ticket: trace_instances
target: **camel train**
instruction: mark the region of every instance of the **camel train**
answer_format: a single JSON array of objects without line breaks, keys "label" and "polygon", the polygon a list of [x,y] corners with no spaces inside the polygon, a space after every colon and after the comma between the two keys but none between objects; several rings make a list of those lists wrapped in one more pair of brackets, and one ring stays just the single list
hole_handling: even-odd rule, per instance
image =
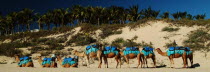
[{"label": "camel train", "polygon": [[[136,46],[130,47],[126,47],[122,49],[118,48],[115,46],[105,46],[99,43],[97,44],[95,44],[86,46],[85,51],[83,52],[78,52],[77,50],[73,50],[72,53],[72,54],[76,56],[72,58],[70,57],[65,57],[63,60],[62,57],[53,55],[52,57],[42,59],[42,57],[40,56],[36,57],[38,58],[38,61],[41,66],[41,67],[56,68],[58,67],[58,64],[65,68],[78,67],[78,62],[79,57],[85,58],[86,59],[87,67],[90,68],[90,60],[94,59],[92,58],[97,58],[99,62],[98,68],[101,68],[102,62],[103,59],[105,66],[105,68],[108,68],[108,58],[114,58],[116,61],[116,67],[117,69],[119,64],[121,69],[122,61],[123,57],[128,66],[129,69],[130,67],[129,60],[132,59],[137,59],[138,64],[137,65],[136,67],[139,68],[139,65],[141,65],[141,68],[147,67],[148,69],[147,60],[148,59],[152,59],[154,66],[152,67],[156,68],[156,57],[154,51],[157,51],[159,55],[166,56],[169,58],[171,64],[170,65],[171,68],[174,68],[174,63],[173,59],[176,58],[180,58],[180,56],[183,60],[184,65],[183,68],[187,68],[188,66],[187,58],[188,60],[189,58],[191,65],[190,67],[192,67],[193,63],[193,53],[190,49],[189,47],[169,47],[167,51],[166,52],[162,52],[160,48],[156,48],[156,49],[149,47],[143,47],[141,51],[140,48],[141,47],[134,47]],[[15,55],[16,60],[18,63],[18,67],[34,67],[33,62],[31,58],[27,56],[19,58],[19,56],[17,55]]]}]

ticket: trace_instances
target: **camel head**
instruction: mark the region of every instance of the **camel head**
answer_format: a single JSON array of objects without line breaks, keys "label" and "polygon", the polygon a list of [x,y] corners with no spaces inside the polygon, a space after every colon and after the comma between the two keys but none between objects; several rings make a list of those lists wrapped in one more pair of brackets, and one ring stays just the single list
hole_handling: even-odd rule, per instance
[{"label": "camel head", "polygon": [[78,51],[77,50],[73,50],[72,53],[74,56]]},{"label": "camel head", "polygon": [[14,57],[15,57],[15,61],[18,62],[20,61],[19,56],[20,55],[15,54]]}]

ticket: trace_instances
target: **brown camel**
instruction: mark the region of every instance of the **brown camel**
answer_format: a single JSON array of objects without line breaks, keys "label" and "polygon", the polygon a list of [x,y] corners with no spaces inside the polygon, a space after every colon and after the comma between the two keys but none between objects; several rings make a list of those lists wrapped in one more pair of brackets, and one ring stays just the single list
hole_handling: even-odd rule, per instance
[{"label": "brown camel", "polygon": [[[146,64],[146,65],[148,69],[147,59],[151,58],[154,64],[154,68],[156,68],[156,58],[154,53],[151,53],[147,55],[141,52],[141,54],[144,58],[143,62],[145,62],[142,64]],[[144,65],[143,65],[144,67],[146,66]],[[146,51],[144,50],[146,52],[148,51]],[[142,51],[143,51],[143,50],[142,50]]]},{"label": "brown camel", "polygon": [[[144,59],[143,55],[141,53],[137,54],[138,55],[131,53],[126,55],[125,56],[123,52],[120,52],[120,54],[122,57],[123,55],[126,60],[126,64],[127,63],[129,68],[130,68],[129,61],[129,59],[132,59],[137,58],[138,62],[137,69],[139,66],[141,61],[144,65],[144,62],[142,62]],[[142,68],[142,63],[141,66]]]},{"label": "brown camel", "polygon": [[56,68],[57,67],[57,63],[55,62],[50,63],[52,64],[45,63],[47,64],[42,65],[43,60],[42,60],[41,56],[36,57],[38,58],[38,61],[42,68],[43,67],[47,67],[50,68],[48,67]]},{"label": "brown camel", "polygon": [[163,52],[159,49],[161,48],[157,48],[156,50],[159,54],[163,56],[168,56],[171,63],[171,65],[173,64],[173,67],[171,66],[171,68],[173,68],[174,67],[174,63],[173,58],[177,58],[182,57],[184,65],[183,68],[184,68],[188,67],[187,62],[187,58],[189,58],[191,63],[191,67],[193,63],[193,54],[192,53],[188,55],[187,55],[185,51],[182,55],[178,54],[174,54],[169,56],[167,54],[167,52]]},{"label": "brown camel", "polygon": [[115,58],[115,59],[117,63],[116,68],[117,68],[120,62],[120,69],[121,67],[121,58],[120,51],[121,50],[117,49],[118,53],[117,55],[112,52],[111,52],[108,54],[104,54],[103,56],[105,63],[106,66],[104,67],[108,68],[108,59],[106,58]]},{"label": "brown camel", "polygon": [[[34,65],[32,61],[27,62],[29,63],[23,64],[17,67],[34,67]],[[20,60],[20,59],[18,55],[15,55],[15,59],[17,63],[18,62],[19,64]]]},{"label": "brown camel", "polygon": [[78,63],[71,65],[68,63],[67,63],[63,65],[62,66],[63,58],[62,60],[60,56],[57,56],[57,60],[58,60],[60,65],[65,68],[76,67],[78,67]]}]

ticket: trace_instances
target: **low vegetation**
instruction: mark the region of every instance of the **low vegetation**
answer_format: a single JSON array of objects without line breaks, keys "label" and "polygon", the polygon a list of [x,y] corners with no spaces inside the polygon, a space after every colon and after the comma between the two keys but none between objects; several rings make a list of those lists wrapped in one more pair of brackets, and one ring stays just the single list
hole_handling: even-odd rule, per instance
[{"label": "low vegetation", "polygon": [[163,31],[172,32],[177,31],[181,28],[175,28],[169,27],[165,27],[161,30]]},{"label": "low vegetation", "polygon": [[73,36],[72,37],[67,43],[67,45],[71,45],[75,44],[76,46],[80,46],[81,44],[81,46],[89,44],[96,42],[96,39],[92,38],[91,36],[80,33],[77,34]]},{"label": "low vegetation", "polygon": [[188,35],[188,39],[183,42],[185,46],[192,48],[194,50],[209,50],[210,48],[210,35],[207,30],[203,29],[198,29],[200,30],[196,30],[192,32],[192,33]]}]

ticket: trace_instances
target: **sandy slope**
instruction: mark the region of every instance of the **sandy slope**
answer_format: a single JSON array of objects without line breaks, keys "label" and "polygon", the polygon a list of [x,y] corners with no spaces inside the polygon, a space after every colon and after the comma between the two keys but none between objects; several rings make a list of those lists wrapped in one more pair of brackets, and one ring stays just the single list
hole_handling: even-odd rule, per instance
[{"label": "sandy slope", "polygon": [[[116,64],[115,60],[113,59],[108,59],[109,61],[109,68],[108,69],[104,68],[104,64],[102,65],[102,69],[98,69],[97,67],[98,63],[96,60],[94,64],[91,64],[91,68],[86,68],[86,66],[82,66],[82,63],[80,59],[79,66],[80,64],[79,68],[70,68],[72,69],[64,68],[60,67],[60,64],[58,68],[41,68],[36,59],[34,62],[35,68],[20,68],[16,67],[17,65],[17,63],[12,63],[14,60],[14,58],[7,57],[3,56],[0,56],[0,62],[4,62],[5,61],[9,63],[7,64],[0,64],[0,72],[65,72],[69,71],[78,72],[107,72],[111,71],[118,72],[130,72],[128,71],[135,72],[139,71],[144,72],[191,72],[210,72],[210,67],[209,69],[210,61],[210,53],[207,53],[207,54],[206,58],[204,52],[194,52],[194,64],[198,67],[191,69],[183,69],[179,67],[182,67],[182,63],[183,63],[181,58],[175,59],[174,60],[176,69],[167,68],[170,66],[170,61],[169,63],[168,57],[164,57],[160,55],[155,51],[156,56],[157,60],[157,66],[161,66],[166,65],[165,67],[157,68],[148,68],[150,69],[141,68],[139,69],[135,68],[137,65],[137,61],[136,59],[130,60],[131,66],[133,68],[127,68],[127,64],[125,63],[123,63],[122,68],[118,68],[118,69],[115,68]],[[111,43],[114,39],[119,38],[130,39],[134,37],[134,36],[138,36],[138,38],[136,41],[136,42],[140,42],[144,41],[148,43],[151,42],[155,45],[152,45],[156,48],[161,48],[163,52],[167,50],[164,47],[165,43],[176,40],[176,41],[178,45],[182,45],[182,42],[188,37],[186,37],[190,32],[199,28],[200,27],[178,27],[181,29],[176,32],[162,32],[161,30],[165,27],[169,26],[169,23],[167,23],[162,21],[158,21],[156,22],[149,22],[150,25],[144,26],[146,27],[141,27],[134,30],[130,30],[129,27],[126,27],[122,28],[122,34],[114,35],[112,35],[106,38],[105,41]],[[65,50],[69,49],[67,48],[71,48],[81,51],[85,50],[83,46],[75,47],[69,47],[69,46],[64,49]],[[72,35],[74,35],[79,32],[80,28],[81,27],[77,27],[76,29],[75,27],[75,32],[71,35],[69,35],[67,39],[69,40],[70,39]],[[48,36],[46,37],[53,37],[55,38],[59,36],[64,35],[64,33],[63,33],[61,34],[60,34]],[[149,66],[151,67],[153,64],[151,59],[149,59],[148,62]],[[96,33],[96,38],[100,31],[101,30],[97,30]]]}]

